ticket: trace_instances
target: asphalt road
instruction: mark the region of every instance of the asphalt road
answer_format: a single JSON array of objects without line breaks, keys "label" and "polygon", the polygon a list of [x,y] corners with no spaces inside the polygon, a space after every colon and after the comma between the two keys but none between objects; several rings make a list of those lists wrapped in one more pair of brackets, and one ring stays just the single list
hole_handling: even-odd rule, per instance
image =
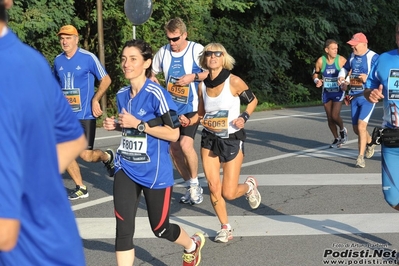
[{"label": "asphalt road", "polygon": [[[241,173],[242,182],[249,174],[257,177],[263,202],[257,210],[251,210],[244,197],[228,202],[228,211],[233,230],[234,239],[226,244],[212,242],[220,227],[209,200],[209,191],[200,165],[199,174],[204,190],[205,199],[202,204],[193,206],[185,205],[178,202],[183,193],[182,180],[176,172],[170,219],[183,226],[190,235],[198,231],[205,232],[206,242],[202,252],[202,266],[257,265],[280,266],[291,265],[308,266],[335,265],[387,265],[391,257],[395,257],[399,241],[399,214],[385,203],[381,189],[380,166],[380,147],[376,148],[375,156],[367,160],[365,169],[354,168],[357,155],[357,140],[350,123],[350,109],[344,105],[341,114],[349,133],[349,142],[340,149],[329,149],[332,138],[327,125],[323,106],[278,110],[254,113],[246,124],[247,136],[245,147],[246,156]],[[83,241],[87,263],[91,266],[102,266],[115,265],[114,244],[115,226],[112,201],[112,178],[108,177],[101,163],[86,163],[79,160],[83,176],[90,193],[90,197],[71,202]],[[135,265],[182,265],[182,247],[164,240],[155,238],[149,228],[145,204],[143,200],[139,207],[135,240],[136,248]],[[95,147],[101,149],[111,148],[116,149],[119,144],[119,132],[108,132],[98,128]],[[377,105],[369,125],[369,132],[380,123],[382,115],[382,105]],[[63,177],[66,188],[73,188],[74,184],[66,173]],[[200,134],[196,138],[196,147],[199,152]]]}]

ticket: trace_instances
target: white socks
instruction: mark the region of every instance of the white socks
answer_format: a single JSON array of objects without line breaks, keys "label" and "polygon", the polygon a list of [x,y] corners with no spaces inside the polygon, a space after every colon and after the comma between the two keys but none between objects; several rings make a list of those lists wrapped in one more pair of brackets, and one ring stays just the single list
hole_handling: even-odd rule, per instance
[{"label": "white socks", "polygon": [[194,251],[196,249],[196,245],[192,239],[192,247],[189,249],[185,249],[186,253],[190,253]]},{"label": "white socks", "polygon": [[188,184],[188,186],[194,185],[198,185],[199,184],[198,177],[194,177],[196,178],[190,178],[190,180],[186,181],[186,184]]}]

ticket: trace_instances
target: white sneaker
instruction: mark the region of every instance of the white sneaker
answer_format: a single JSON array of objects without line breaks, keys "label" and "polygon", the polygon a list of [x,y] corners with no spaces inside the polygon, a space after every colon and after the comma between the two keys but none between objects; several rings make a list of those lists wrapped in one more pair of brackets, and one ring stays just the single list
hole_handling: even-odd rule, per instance
[{"label": "white sneaker", "polygon": [[375,146],[374,144],[370,145],[368,144],[366,145],[365,156],[367,158],[371,158],[374,154],[375,150]]},{"label": "white sneaker", "polygon": [[359,155],[356,161],[356,165],[355,166],[359,168],[364,168],[365,166],[365,161],[363,156],[361,155]]},{"label": "white sneaker", "polygon": [[246,198],[248,201],[251,208],[254,209],[258,208],[261,202],[261,196],[257,188],[257,182],[255,178],[251,176],[250,176],[246,179],[245,183],[251,183],[253,188],[250,192],[246,193]]},{"label": "white sneaker", "polygon": [[227,229],[227,227],[226,225],[222,225],[221,230],[217,232],[217,234],[215,238],[215,242],[223,243],[227,243],[228,241],[233,239],[232,231],[231,229]]},{"label": "white sneaker", "polygon": [[197,184],[191,184],[189,189],[190,195],[190,200],[192,205],[197,204],[199,204],[203,202],[203,194],[202,196],[203,190],[200,184],[199,183]]}]

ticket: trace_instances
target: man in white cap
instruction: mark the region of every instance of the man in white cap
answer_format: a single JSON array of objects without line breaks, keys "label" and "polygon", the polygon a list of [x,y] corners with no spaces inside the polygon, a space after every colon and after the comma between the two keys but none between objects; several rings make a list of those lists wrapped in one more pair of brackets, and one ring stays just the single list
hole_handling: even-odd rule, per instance
[{"label": "man in white cap", "polygon": [[347,43],[352,47],[353,51],[346,63],[341,69],[339,73],[339,82],[345,89],[347,84],[346,81],[349,77],[349,82],[350,88],[349,95],[351,107],[352,121],[353,130],[358,137],[358,151],[359,151],[355,166],[361,168],[365,168],[365,162],[364,157],[371,158],[374,153],[374,145],[371,144],[371,137],[367,130],[367,125],[375,106],[375,104],[369,102],[363,95],[365,89],[364,85],[372,67],[375,63],[378,57],[378,54],[368,48],[368,41],[366,37],[363,33],[360,32],[353,35],[351,39]]},{"label": "man in white cap", "polygon": [[[102,115],[102,110],[99,102],[111,83],[111,79],[97,57],[92,53],[79,47],[79,38],[77,29],[71,25],[65,25],[59,30],[58,34],[63,53],[59,54],[54,61],[54,72],[56,77],[60,84],[64,94],[69,102],[72,109],[81,123],[88,141],[88,148],[79,155],[85,162],[97,162],[102,161],[107,169],[108,173],[111,178],[114,174],[114,153],[110,148],[105,151],[97,149],[93,149],[96,129],[96,118]],[[76,184],[76,189],[71,192],[68,197],[72,201],[80,198],[87,198],[89,195],[87,188],[84,184],[78,163],[75,160],[68,166],[67,171]],[[95,79],[99,80],[99,84],[97,92],[95,92]]]}]

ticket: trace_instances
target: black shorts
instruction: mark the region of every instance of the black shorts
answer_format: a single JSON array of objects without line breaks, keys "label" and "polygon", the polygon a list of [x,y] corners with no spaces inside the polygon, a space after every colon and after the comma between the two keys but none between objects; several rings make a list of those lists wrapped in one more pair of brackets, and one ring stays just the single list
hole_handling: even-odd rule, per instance
[{"label": "black shorts", "polygon": [[83,120],[79,120],[83,128],[88,144],[87,150],[93,150],[94,143],[96,130],[96,120],[94,119],[87,119]]},{"label": "black shorts", "polygon": [[[192,137],[190,138],[194,139],[197,132],[197,130],[199,125],[197,122],[197,124],[186,127],[180,126],[180,136],[183,136],[181,135]],[[197,112],[193,112],[185,114],[184,115],[188,118],[192,118],[196,113]]]},{"label": "black shorts", "polygon": [[219,162],[228,162],[232,160],[237,156],[239,151],[242,150],[244,156],[244,148],[245,132],[241,129],[238,134],[230,134],[228,138],[220,138],[211,133],[204,129],[203,128],[201,139],[201,148],[207,149],[212,151],[215,155],[219,157]]}]

